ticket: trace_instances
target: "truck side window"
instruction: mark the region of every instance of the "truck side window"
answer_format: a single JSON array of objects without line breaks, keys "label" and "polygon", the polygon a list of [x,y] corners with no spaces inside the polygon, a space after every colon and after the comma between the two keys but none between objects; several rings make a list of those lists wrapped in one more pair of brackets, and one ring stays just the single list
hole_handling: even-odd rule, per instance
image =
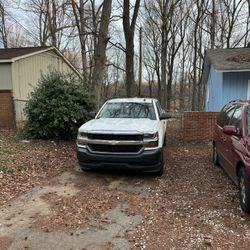
[{"label": "truck side window", "polygon": [[159,102],[156,102],[156,105],[159,117],[160,117],[160,116],[162,112],[162,108],[160,106]]}]

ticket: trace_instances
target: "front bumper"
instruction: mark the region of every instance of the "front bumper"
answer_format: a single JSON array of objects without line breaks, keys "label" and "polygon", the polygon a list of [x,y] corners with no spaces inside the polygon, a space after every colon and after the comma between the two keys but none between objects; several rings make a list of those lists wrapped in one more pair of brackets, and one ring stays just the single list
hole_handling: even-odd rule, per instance
[{"label": "front bumper", "polygon": [[77,157],[80,165],[82,169],[118,169],[144,171],[152,172],[156,172],[160,170],[162,166],[162,148],[151,150],[144,150],[139,154],[126,154],[98,153],[94,153],[90,152],[87,148],[83,148],[77,147]]}]

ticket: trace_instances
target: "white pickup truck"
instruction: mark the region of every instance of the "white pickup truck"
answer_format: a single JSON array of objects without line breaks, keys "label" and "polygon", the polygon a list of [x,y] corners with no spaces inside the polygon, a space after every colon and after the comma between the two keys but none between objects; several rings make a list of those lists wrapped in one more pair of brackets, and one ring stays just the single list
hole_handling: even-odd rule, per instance
[{"label": "white pickup truck", "polygon": [[164,166],[163,147],[165,146],[166,134],[166,119],[170,118],[170,115],[162,110],[159,103],[156,99],[146,98],[123,98],[121,99],[113,99],[106,102],[101,108],[94,118],[84,124],[79,128],[77,140],[77,155],[80,166],[83,170],[100,169],[106,169],[110,168],[115,169],[128,169],[154,173],[162,176]]}]

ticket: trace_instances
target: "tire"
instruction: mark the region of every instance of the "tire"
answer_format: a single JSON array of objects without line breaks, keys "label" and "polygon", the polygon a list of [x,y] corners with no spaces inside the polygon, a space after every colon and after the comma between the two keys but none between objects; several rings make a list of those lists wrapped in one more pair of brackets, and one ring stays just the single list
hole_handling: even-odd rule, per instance
[{"label": "tire", "polygon": [[214,166],[220,166],[219,161],[219,157],[217,153],[217,150],[215,144],[213,144],[213,162]]},{"label": "tire", "polygon": [[161,164],[161,166],[160,170],[155,173],[156,176],[162,176],[164,171],[163,168],[164,170],[164,164]]},{"label": "tire", "polygon": [[147,170],[145,171],[141,171],[144,173],[151,174],[149,175],[156,176],[162,176],[164,171],[164,159],[163,155],[164,151],[163,148],[161,154],[160,166],[159,170],[155,171],[156,170],[147,171]]},{"label": "tire", "polygon": [[155,173],[157,176],[162,176],[164,171],[164,158],[163,153],[164,155],[164,151],[163,149],[161,155],[160,170]]},{"label": "tire", "polygon": [[91,172],[92,170],[92,169],[85,167],[84,166],[80,164],[80,169],[84,172]]},{"label": "tire", "polygon": [[248,186],[248,182],[246,173],[244,168],[241,168],[239,171],[239,176],[238,174],[239,181],[239,185],[240,203],[241,207],[243,211],[249,213],[250,211],[250,187]]},{"label": "tire", "polygon": [[166,145],[166,134],[165,132],[164,138],[163,147],[167,146]]}]

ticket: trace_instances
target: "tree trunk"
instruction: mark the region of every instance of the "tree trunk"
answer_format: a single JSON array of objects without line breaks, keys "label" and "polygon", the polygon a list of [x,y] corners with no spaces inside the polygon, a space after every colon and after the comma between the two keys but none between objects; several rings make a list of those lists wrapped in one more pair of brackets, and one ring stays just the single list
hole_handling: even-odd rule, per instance
[{"label": "tree trunk", "polygon": [[127,97],[131,97],[136,96],[135,89],[134,69],[134,43],[133,41],[134,37],[132,34],[130,38],[126,40],[126,87]]},{"label": "tree trunk", "polygon": [[162,104],[163,108],[166,108],[166,94],[167,88],[166,90],[167,78],[166,79],[167,72],[166,68],[167,62],[167,44],[165,32],[166,31],[162,30],[162,34],[161,55],[161,95],[163,95],[163,98],[161,98],[162,101],[161,106]]},{"label": "tree trunk", "polygon": [[216,15],[215,0],[212,0],[212,6],[211,21],[210,40],[211,38],[211,49],[214,49],[215,47],[215,35],[216,19]]},{"label": "tree trunk", "polygon": [[108,40],[108,30],[111,12],[111,10],[112,0],[104,0],[102,12],[100,25],[98,39],[94,55],[94,73],[92,79],[92,84],[94,92],[96,99],[96,104],[97,108],[99,108],[101,104],[101,88],[104,76],[106,57],[106,48]]},{"label": "tree trunk", "polygon": [[57,22],[56,18],[57,16],[56,11],[56,7],[55,0],[47,0],[46,4],[47,8],[48,20],[48,26],[52,42],[52,46],[56,47],[57,45],[57,39],[56,35],[57,29]]},{"label": "tree trunk", "polygon": [[185,65],[184,50],[183,48],[183,58],[181,64],[182,65],[181,68],[180,89],[180,111],[183,111],[184,109],[184,98],[185,94],[184,83],[184,69]]},{"label": "tree trunk", "polygon": [[5,11],[2,3],[1,0],[0,1],[0,32],[4,48],[8,48],[7,34],[6,30],[5,15]]},{"label": "tree trunk", "polygon": [[85,25],[86,27],[85,21],[86,23],[85,19],[84,10],[85,4],[84,0],[80,0],[80,3],[78,7],[75,0],[71,0],[71,3],[74,15],[79,38],[81,50],[81,55],[82,67],[84,75],[86,75],[87,67],[86,47],[86,38]]},{"label": "tree trunk", "polygon": [[123,9],[123,24],[124,34],[126,42],[126,50],[125,48],[126,54],[126,81],[125,79],[126,87],[126,91],[127,97],[131,97],[136,96],[135,86],[134,71],[134,33],[136,21],[138,14],[140,4],[140,0],[136,0],[134,11],[131,23],[130,25],[130,1],[128,0],[124,0]]},{"label": "tree trunk", "polygon": [[139,80],[138,93],[138,97],[141,97],[141,93],[142,77],[142,29],[140,26],[139,35]]}]

